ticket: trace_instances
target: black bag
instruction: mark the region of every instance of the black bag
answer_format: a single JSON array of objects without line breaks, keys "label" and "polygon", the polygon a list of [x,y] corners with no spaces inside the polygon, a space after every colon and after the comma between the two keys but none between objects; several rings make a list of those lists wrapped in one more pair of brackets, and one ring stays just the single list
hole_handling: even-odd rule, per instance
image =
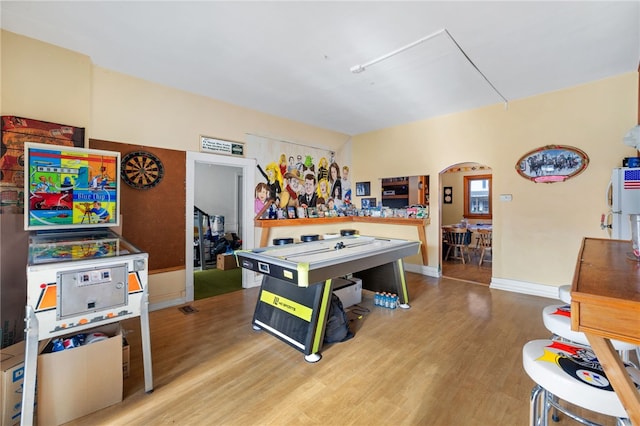
[{"label": "black bag", "polygon": [[220,238],[220,239],[216,241],[214,247],[213,251],[213,255],[217,256],[218,254],[222,254],[226,252],[229,246],[229,242],[224,238]]},{"label": "black bag", "polygon": [[342,342],[348,340],[354,336],[352,332],[348,329],[349,321],[346,312],[345,312],[341,301],[339,297],[332,293],[332,296],[330,304],[325,332],[324,341],[326,343]]}]

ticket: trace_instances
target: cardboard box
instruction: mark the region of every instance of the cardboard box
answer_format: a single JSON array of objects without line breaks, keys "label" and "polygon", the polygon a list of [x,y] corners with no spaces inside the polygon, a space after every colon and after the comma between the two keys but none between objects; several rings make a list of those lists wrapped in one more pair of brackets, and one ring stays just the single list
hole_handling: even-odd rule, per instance
[{"label": "cardboard box", "polygon": [[217,254],[217,263],[216,268],[222,270],[228,270],[238,268],[238,267],[235,255],[231,254]]},{"label": "cardboard box", "polygon": [[[43,353],[38,356],[37,378],[38,382],[37,413],[38,425],[59,425],[122,401],[122,390],[123,386],[122,363],[123,346],[120,324],[117,323],[82,331],[86,335],[99,331],[105,333],[109,338],[74,348],[52,353]],[[73,336],[76,332],[62,338]]]},{"label": "cardboard box", "polygon": [[1,426],[10,426],[19,425],[21,420],[24,370],[25,346],[25,342],[23,341],[0,350],[0,360],[2,375],[2,382],[0,390],[0,400],[2,413],[1,422]]},{"label": "cardboard box", "polygon": [[127,339],[123,338],[122,357],[122,366],[123,378],[128,378],[130,374],[130,346],[126,340]]},{"label": "cardboard box", "polygon": [[354,277],[348,280],[342,279],[334,285],[334,293],[339,297],[345,309],[356,304],[362,303],[362,279]]}]

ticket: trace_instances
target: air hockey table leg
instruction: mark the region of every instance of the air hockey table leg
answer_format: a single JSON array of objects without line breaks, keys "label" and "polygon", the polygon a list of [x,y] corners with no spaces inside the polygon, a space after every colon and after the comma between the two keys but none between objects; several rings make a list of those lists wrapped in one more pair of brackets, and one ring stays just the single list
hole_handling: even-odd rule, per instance
[{"label": "air hockey table leg", "polygon": [[333,292],[333,280],[331,279],[324,281],[320,304],[317,308],[318,312],[318,319],[310,348],[311,353],[305,355],[304,360],[310,363],[315,363],[321,360],[322,356],[320,352],[323,346],[326,326],[328,319],[329,309]]},{"label": "air hockey table leg", "polygon": [[404,309],[410,309],[409,297],[403,261],[402,258],[398,260],[354,273],[353,275],[361,279],[363,289],[369,290],[375,292],[390,292],[398,295],[398,307]]},{"label": "air hockey table leg", "polygon": [[403,303],[398,304],[398,307],[404,309],[409,309],[410,307],[408,300],[408,293],[406,281],[406,275],[404,271],[404,265],[402,259],[398,259],[396,262],[396,266],[398,285],[398,290],[402,298]]},{"label": "air hockey table leg", "polygon": [[305,355],[304,358],[306,362],[312,363],[319,362],[322,357],[322,355],[318,353],[312,353],[314,354]]}]

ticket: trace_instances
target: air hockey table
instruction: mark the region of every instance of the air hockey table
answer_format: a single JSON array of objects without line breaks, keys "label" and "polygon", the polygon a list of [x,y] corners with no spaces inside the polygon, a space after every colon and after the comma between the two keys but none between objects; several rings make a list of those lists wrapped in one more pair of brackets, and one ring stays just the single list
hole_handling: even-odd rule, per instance
[{"label": "air hockey table", "polygon": [[261,286],[252,322],[253,329],[264,330],[304,353],[306,362],[319,362],[333,287],[342,277],[353,276],[361,279],[363,289],[374,291],[396,293],[399,298],[399,307],[409,309],[408,294],[402,258],[419,253],[420,242],[358,235],[352,235],[330,239],[267,247],[235,252],[241,267],[263,274]]}]

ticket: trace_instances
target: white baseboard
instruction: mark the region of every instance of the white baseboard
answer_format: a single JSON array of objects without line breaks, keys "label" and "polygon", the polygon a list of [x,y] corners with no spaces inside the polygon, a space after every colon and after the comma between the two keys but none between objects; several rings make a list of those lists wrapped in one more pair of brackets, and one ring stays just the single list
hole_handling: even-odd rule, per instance
[{"label": "white baseboard", "polygon": [[413,264],[405,263],[404,266],[405,271],[410,272],[417,273],[419,274],[436,278],[442,277],[440,271],[436,268],[428,266]]},{"label": "white baseboard", "polygon": [[492,277],[490,288],[493,289],[502,290],[525,294],[559,300],[558,287],[539,284],[535,283],[512,280]]},{"label": "white baseboard", "polygon": [[[508,291],[559,300],[558,287],[528,282],[498,278],[492,277],[490,287],[491,289]],[[437,268],[421,265],[405,263],[404,265],[405,271],[419,274],[436,278],[441,278],[441,272]]]}]

